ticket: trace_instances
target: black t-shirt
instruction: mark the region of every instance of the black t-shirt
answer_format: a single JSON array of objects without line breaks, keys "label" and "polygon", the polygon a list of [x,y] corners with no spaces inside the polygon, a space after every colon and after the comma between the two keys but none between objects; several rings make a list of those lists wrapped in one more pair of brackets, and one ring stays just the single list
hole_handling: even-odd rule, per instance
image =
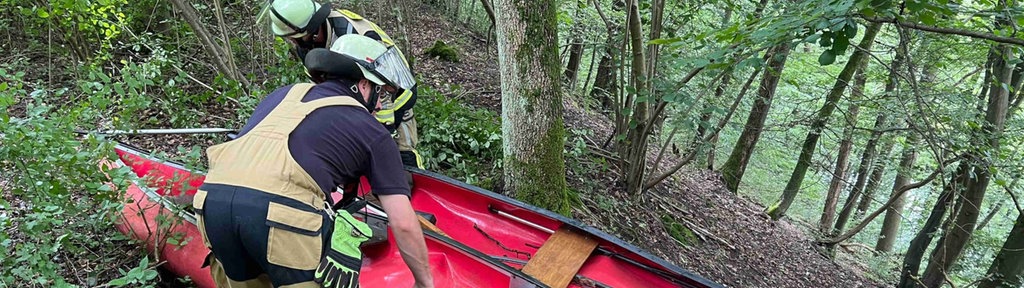
[{"label": "black t-shirt", "polygon": [[[395,141],[382,125],[370,114],[360,107],[344,106],[326,106],[311,112],[290,134],[288,144],[292,156],[325,193],[333,192],[339,185],[357,182],[360,176],[366,176],[375,195],[389,195],[393,194],[410,195],[410,189]],[[293,86],[289,85],[278,89],[267,96],[256,108],[253,114],[238,135],[244,135],[261,121],[277,106]],[[327,81],[313,87],[301,101],[306,102],[327,97],[352,97],[353,93],[350,89],[353,83],[345,83],[338,81]]]}]

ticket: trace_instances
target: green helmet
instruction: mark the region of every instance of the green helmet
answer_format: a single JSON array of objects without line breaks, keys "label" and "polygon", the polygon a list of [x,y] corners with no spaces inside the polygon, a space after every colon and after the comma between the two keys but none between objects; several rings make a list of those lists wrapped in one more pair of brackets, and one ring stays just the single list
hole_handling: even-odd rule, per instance
[{"label": "green helmet", "polygon": [[315,34],[330,13],[331,8],[329,4],[322,5],[311,0],[274,0],[269,7],[271,23],[271,29],[274,34],[281,37],[288,37],[297,38],[302,37],[308,34]]}]

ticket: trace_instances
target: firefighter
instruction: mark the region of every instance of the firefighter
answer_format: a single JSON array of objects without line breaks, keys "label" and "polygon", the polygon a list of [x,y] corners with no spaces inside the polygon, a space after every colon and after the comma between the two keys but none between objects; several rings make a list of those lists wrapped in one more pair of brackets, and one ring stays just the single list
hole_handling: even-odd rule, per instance
[{"label": "firefighter", "polygon": [[311,49],[305,63],[322,82],[297,84],[280,88],[268,95],[256,108],[236,139],[207,148],[209,171],[193,202],[203,242],[213,251],[207,259],[218,287],[357,287],[361,262],[360,243],[371,236],[368,228],[345,211],[335,212],[330,209],[330,193],[337,187],[367,178],[388,217],[389,224],[404,260],[415,279],[415,287],[433,287],[426,246],[418,219],[410,203],[410,189],[396,145],[388,131],[372,115],[382,107],[378,97],[387,89],[409,89],[412,77],[398,54],[374,39],[353,34],[339,37],[330,49]]},{"label": "firefighter", "polygon": [[[271,24],[271,31],[291,44],[295,55],[300,61],[304,61],[310,50],[317,48],[330,48],[342,35],[357,34],[375,39],[390,49],[394,49],[401,57],[403,64],[411,71],[407,61],[392,39],[376,24],[351,11],[342,9],[332,10],[330,3],[321,4],[310,0],[274,0],[267,9]],[[415,103],[417,90],[415,86],[390,92],[381,98],[382,109],[374,116],[393,133],[404,164],[423,169],[423,164],[416,147],[418,140],[417,128],[412,108]]]}]

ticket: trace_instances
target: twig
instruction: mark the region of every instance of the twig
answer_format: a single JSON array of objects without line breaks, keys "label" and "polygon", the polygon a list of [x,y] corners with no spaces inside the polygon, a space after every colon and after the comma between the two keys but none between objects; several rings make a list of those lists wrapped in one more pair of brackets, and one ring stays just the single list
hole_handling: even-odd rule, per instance
[{"label": "twig", "polygon": [[516,249],[510,248],[504,245],[499,241],[483,231],[478,225],[474,224],[473,228],[483,235],[487,238],[491,240],[501,248],[506,251],[514,253],[518,256],[519,255],[525,255],[528,260],[532,258],[531,254]]},{"label": "twig", "polygon": [[[707,242],[708,237],[732,250],[737,249],[732,244],[716,236],[711,232],[680,216],[678,220],[682,221],[685,226],[689,229],[704,242]],[[653,196],[659,199],[661,203],[658,203],[658,207],[670,213],[674,210],[683,213],[687,213],[679,207],[669,205],[669,207],[665,207],[664,203],[673,202],[673,200],[660,196]]]},{"label": "twig", "polygon": [[850,247],[854,247],[872,251],[875,249],[864,244],[858,243],[840,243],[839,246],[850,252],[856,252],[852,249],[850,249]]},{"label": "twig", "polygon": [[1019,213],[1020,214],[1024,214],[1024,211],[1020,205],[1018,200],[1016,196],[1009,188],[1010,187],[1003,186],[1004,190],[1008,193],[1014,203],[1015,207]]},{"label": "twig", "polygon": [[905,185],[894,190],[889,200],[881,207],[869,215],[859,224],[845,233],[833,238],[819,241],[819,243],[828,244],[838,244],[852,237],[858,233],[883,212],[887,210],[891,205],[905,193],[910,190],[918,188],[927,184],[943,173],[945,166],[954,161],[963,157],[963,155],[946,160],[947,162],[940,163],[939,167],[925,179],[915,183]]},{"label": "twig", "polygon": [[915,23],[902,21],[894,18],[885,18],[869,17],[862,15],[858,15],[863,19],[869,22],[882,23],[891,23],[903,27],[918,30],[946,34],[950,34],[970,37],[973,38],[989,40],[996,42],[1024,46],[1024,39],[1000,36],[996,35],[962,29],[940,27]]}]

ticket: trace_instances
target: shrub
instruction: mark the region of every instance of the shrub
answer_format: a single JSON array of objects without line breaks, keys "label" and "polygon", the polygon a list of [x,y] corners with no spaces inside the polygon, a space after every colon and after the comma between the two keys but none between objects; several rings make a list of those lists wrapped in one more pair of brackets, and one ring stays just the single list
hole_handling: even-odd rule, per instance
[{"label": "shrub", "polygon": [[500,117],[493,112],[481,109],[475,109],[451,99],[428,87],[420,87],[416,108],[419,139],[418,148],[428,170],[433,170],[478,186],[494,190],[494,183],[501,183],[492,177],[499,173],[502,159]]}]

